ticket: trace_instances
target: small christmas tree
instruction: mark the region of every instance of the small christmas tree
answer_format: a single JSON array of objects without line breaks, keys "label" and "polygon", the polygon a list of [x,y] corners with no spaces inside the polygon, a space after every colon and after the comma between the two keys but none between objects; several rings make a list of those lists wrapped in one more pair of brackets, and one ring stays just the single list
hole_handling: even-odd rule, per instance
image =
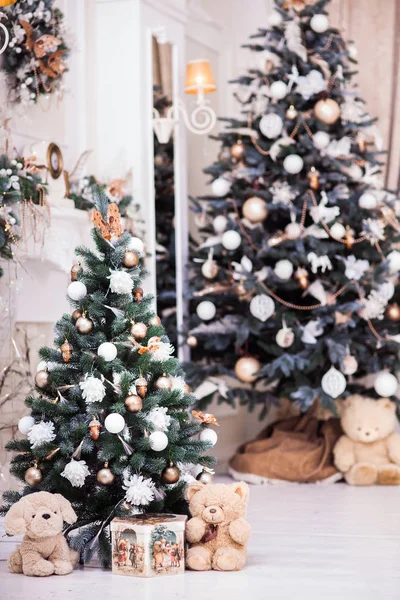
[{"label": "small christmas tree", "polygon": [[[187,370],[189,380],[204,404],[216,394],[232,403],[236,397],[253,408],[257,403],[264,413],[282,397],[289,398],[305,412],[318,398],[324,406],[334,408],[334,402],[346,389],[392,396],[399,385],[394,373],[400,368],[399,353],[400,289],[398,275],[400,264],[400,224],[396,216],[396,196],[384,189],[380,176],[379,143],[376,127],[352,81],[355,71],[355,47],[345,43],[339,30],[331,26],[325,9],[329,0],[277,0],[266,29],[261,27],[248,47],[255,55],[255,67],[237,79],[237,98],[242,104],[243,118],[223,119],[229,128],[217,137],[223,143],[217,161],[205,171],[212,176],[211,194],[195,200],[194,207],[202,224],[203,243],[192,252],[191,273],[191,319],[187,342],[192,348],[192,363]],[[374,391],[360,378],[377,372]],[[223,377],[228,375],[236,379],[227,391]]]},{"label": "small christmas tree", "polygon": [[141,240],[122,232],[117,206],[110,203],[99,187],[96,196],[97,209],[93,214],[95,251],[82,247],[75,249],[80,262],[72,268],[68,295],[74,310],[60,319],[55,326],[55,349],[43,348],[35,379],[38,395],[27,397],[26,402],[32,413],[19,421],[19,429],[27,438],[9,442],[8,449],[17,453],[12,460],[11,473],[27,484],[21,492],[6,492],[4,512],[23,495],[39,490],[60,493],[70,500],[79,517],[77,523],[68,529],[73,547],[79,550],[84,561],[97,549],[104,566],[110,565],[111,552],[107,526],[114,516],[137,512],[184,511],[183,490],[189,468],[200,465],[212,467],[214,458],[199,455],[211,446],[209,429],[190,420],[187,409],[193,401],[177,360],[171,357],[173,349],[158,318],[152,311],[153,297],[144,295],[140,285],[144,273],[140,265]]}]

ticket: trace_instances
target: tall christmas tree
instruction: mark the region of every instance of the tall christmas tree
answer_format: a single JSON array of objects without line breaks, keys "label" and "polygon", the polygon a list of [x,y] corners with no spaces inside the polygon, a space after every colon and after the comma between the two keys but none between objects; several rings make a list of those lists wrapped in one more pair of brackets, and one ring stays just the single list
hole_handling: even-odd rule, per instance
[{"label": "tall christmas tree", "polygon": [[[224,120],[228,128],[217,137],[222,144],[217,161],[204,171],[212,177],[210,194],[195,200],[194,209],[206,221],[201,228],[203,242],[194,250],[190,269],[192,318],[187,342],[192,348],[192,362],[187,372],[194,387],[202,384],[198,395],[205,404],[217,393],[231,403],[237,398],[253,407],[258,403],[263,413],[285,396],[305,411],[318,399],[325,406],[334,408],[334,400],[347,390],[392,396],[399,386],[394,373],[400,368],[399,353],[400,289],[398,275],[400,264],[400,224],[396,217],[396,196],[383,188],[379,158],[382,153],[377,129],[354,85],[356,48],[343,40],[340,31],[330,25],[326,10],[329,0],[276,0],[266,28],[260,28],[247,46],[254,54],[256,66],[234,82],[243,117]],[[360,378],[375,373],[374,391]],[[237,378],[227,391],[222,378],[227,375]]]},{"label": "tall christmas tree", "polygon": [[122,232],[117,205],[110,202],[99,187],[96,202],[98,209],[93,212],[95,251],[82,246],[75,249],[80,261],[72,268],[68,294],[73,310],[72,315],[66,313],[57,323],[55,329],[55,348],[42,348],[35,381],[38,394],[25,399],[31,413],[19,421],[19,430],[26,438],[9,442],[8,449],[17,453],[11,461],[11,473],[26,484],[21,492],[6,492],[3,512],[23,495],[39,490],[61,493],[71,501],[78,516],[78,522],[68,529],[72,544],[86,561],[98,549],[103,565],[109,565],[111,556],[107,525],[114,516],[139,512],[184,511],[183,488],[192,468],[199,471],[199,465],[213,466],[213,457],[199,455],[214,444],[217,436],[206,424],[191,421],[187,410],[194,398],[190,395],[177,359],[171,357],[173,349],[158,318],[152,311],[153,297],[144,296],[140,284],[144,274],[138,261],[144,244],[139,239]]}]

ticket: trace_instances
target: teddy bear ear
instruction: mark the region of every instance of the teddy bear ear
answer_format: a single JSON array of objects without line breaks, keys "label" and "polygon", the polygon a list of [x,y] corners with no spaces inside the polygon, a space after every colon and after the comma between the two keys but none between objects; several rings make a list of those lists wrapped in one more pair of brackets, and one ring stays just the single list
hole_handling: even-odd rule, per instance
[{"label": "teddy bear ear", "polygon": [[185,495],[186,495],[186,499],[189,503],[193,497],[196,493],[200,491],[204,488],[204,484],[200,482],[191,485],[187,487]]},{"label": "teddy bear ear", "polygon": [[57,499],[61,512],[63,518],[66,523],[71,524],[75,523],[77,520],[77,516],[70,502],[60,494],[54,494],[54,497]]},{"label": "teddy bear ear", "polygon": [[235,493],[239,495],[245,502],[247,502],[249,494],[249,486],[244,481],[232,484],[232,487]]},{"label": "teddy bear ear", "polygon": [[393,402],[388,398],[379,398],[381,399],[377,400],[377,403],[384,408],[385,408],[394,412],[396,411],[396,406],[394,402]]},{"label": "teddy bear ear", "polygon": [[16,503],[10,508],[5,517],[4,522],[4,527],[7,534],[12,535],[21,535],[26,533],[26,523],[24,517],[24,507],[26,503],[26,497],[23,497]]}]

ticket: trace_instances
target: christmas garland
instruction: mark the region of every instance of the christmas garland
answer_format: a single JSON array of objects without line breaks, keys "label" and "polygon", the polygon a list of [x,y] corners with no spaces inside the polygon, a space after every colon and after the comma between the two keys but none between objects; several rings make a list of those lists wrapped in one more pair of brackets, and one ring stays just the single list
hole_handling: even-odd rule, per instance
[{"label": "christmas garland", "polygon": [[63,91],[62,78],[66,69],[65,60],[69,51],[65,41],[64,20],[64,14],[57,8],[53,7],[54,0],[21,0],[16,4],[4,9],[8,19],[10,34],[10,42],[4,53],[5,69],[9,76],[10,98],[11,102],[19,102],[25,105],[35,104],[41,96],[53,93],[59,94]]}]

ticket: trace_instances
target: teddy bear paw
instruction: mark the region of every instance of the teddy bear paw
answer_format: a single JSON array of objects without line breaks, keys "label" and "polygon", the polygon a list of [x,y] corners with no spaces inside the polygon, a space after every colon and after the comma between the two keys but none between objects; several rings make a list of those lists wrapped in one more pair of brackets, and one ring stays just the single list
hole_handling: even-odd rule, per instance
[{"label": "teddy bear paw", "polygon": [[245,561],[244,556],[234,548],[226,547],[217,550],[213,558],[213,569],[223,571],[230,571],[239,570],[243,568]]},{"label": "teddy bear paw", "polygon": [[23,571],[25,575],[29,576],[44,577],[52,575],[54,572],[54,565],[49,561],[42,559],[35,562],[31,565],[23,564]]},{"label": "teddy bear paw", "polygon": [[186,561],[187,567],[193,570],[200,571],[205,571],[211,569],[211,561],[210,552],[206,548],[202,547],[195,547],[189,549],[187,553],[187,557]]},{"label": "teddy bear paw", "polygon": [[367,486],[376,484],[378,480],[378,471],[376,467],[372,465],[365,463],[358,463],[352,467],[348,473],[346,473],[345,478],[347,482],[352,485]]},{"label": "teddy bear paw", "polygon": [[66,575],[72,572],[73,568],[71,563],[67,561],[61,560],[56,560],[53,562],[54,566],[54,573],[57,575]]},{"label": "teddy bear paw", "polygon": [[378,483],[381,485],[400,485],[400,467],[394,464],[389,464],[383,466],[379,468],[378,475]]}]

